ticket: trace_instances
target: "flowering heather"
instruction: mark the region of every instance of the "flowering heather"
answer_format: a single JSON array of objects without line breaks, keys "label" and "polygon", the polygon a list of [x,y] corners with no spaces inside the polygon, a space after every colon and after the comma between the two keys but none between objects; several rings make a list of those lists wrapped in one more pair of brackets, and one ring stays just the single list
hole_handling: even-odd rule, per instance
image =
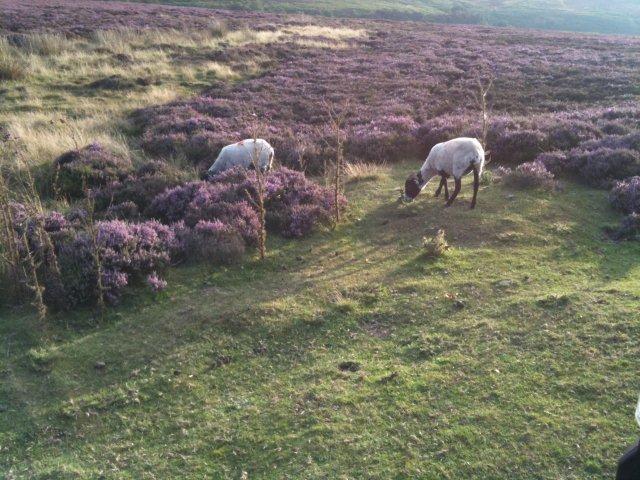
[{"label": "flowering heather", "polygon": [[196,259],[213,263],[222,263],[226,264],[233,263],[241,259],[245,251],[245,243],[242,237],[239,233],[233,226],[226,224],[219,220],[210,221],[200,220],[192,231],[189,241],[189,248],[192,254]]},{"label": "flowering heather", "polygon": [[120,177],[94,189],[92,193],[96,203],[96,208],[100,210],[109,209],[110,214],[122,218],[134,218],[147,209],[155,197],[167,189],[182,183],[187,180],[187,174],[180,171],[168,163],[157,161],[151,161],[143,164],[137,170],[125,175],[126,169]]},{"label": "flowering heather", "polygon": [[585,151],[578,148],[571,151],[568,158],[570,164],[569,167],[573,173],[580,177],[590,184],[597,186],[609,186],[613,180],[620,180],[633,175],[640,175],[640,152],[627,149],[613,149],[604,147],[595,150]]},{"label": "flowering heather", "polygon": [[613,207],[627,214],[640,213],[640,176],[635,176],[618,182],[617,181],[610,193],[609,198]]},{"label": "flowering heather", "polygon": [[554,151],[552,152],[545,152],[540,154],[536,156],[535,161],[543,164],[547,170],[555,175],[559,175],[567,172],[568,167],[567,154],[561,151]]},{"label": "flowering heather", "polygon": [[[143,148],[156,155],[183,154],[201,168],[208,167],[220,147],[248,135],[243,107],[248,97],[256,114],[269,126],[267,138],[275,147],[280,162],[295,167],[302,151],[311,167],[320,167],[327,152],[326,102],[338,113],[345,112],[346,156],[367,161],[395,160],[404,156],[424,156],[435,143],[461,134],[479,136],[481,118],[471,97],[476,89],[476,76],[496,78],[490,101],[494,109],[489,146],[494,159],[516,164],[533,160],[540,151],[575,148],[583,141],[596,140],[612,129],[611,121],[619,126],[637,124],[637,108],[628,102],[640,78],[640,39],[503,30],[472,27],[395,23],[392,34],[385,23],[355,22],[368,31],[368,36],[354,41],[344,50],[308,48],[286,44],[264,48],[258,46],[231,48],[224,52],[230,58],[240,58],[258,51],[269,57],[277,55],[266,74],[234,85],[218,85],[198,98],[140,110],[133,118],[143,131]],[[607,111],[597,105],[618,105]]]},{"label": "flowering heather", "polygon": [[154,293],[158,293],[164,290],[167,286],[167,282],[159,277],[156,272],[153,272],[147,276],[146,281],[147,283]]},{"label": "flowering heather", "polygon": [[[166,6],[158,6],[119,2],[108,2],[84,0],[80,2],[72,0],[2,0],[0,4],[2,11],[2,21],[0,29],[6,32],[22,32],[42,31],[86,36],[98,29],[132,28],[137,29],[151,28],[194,29],[209,28],[220,20],[220,15],[215,11],[197,8],[181,8]],[[238,12],[236,21],[247,17],[243,14]],[[262,19],[261,15],[251,15],[252,19]]]},{"label": "flowering heather", "polygon": [[548,171],[544,164],[540,161],[527,162],[517,166],[514,170],[507,171],[503,178],[507,185],[518,188],[552,188],[554,185],[554,175]]},{"label": "flowering heather", "polygon": [[[219,220],[235,229],[245,240],[248,244],[254,244],[257,238],[259,223],[255,207],[256,181],[254,172],[238,169],[232,169],[222,173],[205,182],[192,182],[168,190],[156,197],[149,210],[150,214],[169,224],[182,221],[189,227],[194,227],[198,222]],[[284,168],[280,168],[269,173],[266,178],[265,191],[265,204],[267,212],[267,228],[288,237],[301,237],[307,235],[315,225],[328,221],[333,205],[333,196],[329,190],[307,180],[303,173]],[[346,205],[345,197],[340,197],[341,207]]]},{"label": "flowering heather", "polygon": [[63,195],[75,198],[81,197],[85,187],[91,189],[104,186],[111,182],[123,180],[131,169],[131,160],[118,157],[105,150],[100,144],[93,143],[80,149],[67,152],[58,157],[54,162],[54,169],[58,170],[55,176],[58,190]]}]

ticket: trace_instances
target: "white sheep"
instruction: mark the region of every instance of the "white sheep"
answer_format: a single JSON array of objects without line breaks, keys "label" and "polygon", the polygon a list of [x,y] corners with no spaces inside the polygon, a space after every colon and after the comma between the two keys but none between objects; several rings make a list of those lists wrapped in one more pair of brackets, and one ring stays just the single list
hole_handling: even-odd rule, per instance
[{"label": "white sheep", "polygon": [[246,169],[250,169],[254,168],[254,160],[256,160],[262,171],[270,171],[274,157],[274,149],[266,140],[260,139],[247,139],[224,147],[220,152],[217,158],[207,172],[206,176],[209,177],[215,175],[233,167],[240,166]]},{"label": "white sheep", "polygon": [[[485,154],[483,147],[477,139],[462,137],[435,145],[431,150],[426,160],[417,174],[411,174],[405,183],[404,200],[414,200],[422,190],[433,177],[440,176],[441,180],[435,196],[439,196],[444,186],[445,190],[446,207],[450,206],[457,196],[461,187],[461,177],[473,171],[474,175],[474,191],[470,209],[475,208],[480,178],[484,166]],[[447,181],[448,177],[454,177],[455,187],[450,198],[448,192]]]}]

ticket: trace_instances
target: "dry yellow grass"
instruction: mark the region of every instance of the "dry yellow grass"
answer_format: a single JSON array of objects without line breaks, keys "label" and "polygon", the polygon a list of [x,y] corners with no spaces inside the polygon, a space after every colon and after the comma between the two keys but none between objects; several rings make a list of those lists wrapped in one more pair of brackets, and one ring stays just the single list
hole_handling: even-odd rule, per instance
[{"label": "dry yellow grass", "polygon": [[348,182],[378,180],[384,176],[389,174],[391,168],[385,163],[380,164],[360,162],[356,163],[347,163],[345,166],[345,173]]},{"label": "dry yellow grass", "polygon": [[[331,28],[309,25],[270,31],[238,30],[228,32],[224,24],[212,24],[209,29],[186,31],[149,29],[145,30],[125,29],[95,32],[88,38],[70,38],[55,34],[28,34],[20,46],[13,45],[0,35],[0,77],[8,81],[9,93],[0,108],[4,127],[20,144],[26,159],[33,165],[49,162],[59,154],[75,146],[97,141],[117,152],[136,155],[122,131],[128,111],[149,105],[165,103],[178,97],[194,94],[213,81],[234,82],[260,73],[258,59],[249,59],[240,67],[207,59],[200,53],[253,43],[264,44],[287,41],[314,48],[343,48],[345,40],[362,36],[365,31],[346,28]],[[104,90],[92,89],[90,83],[113,76],[129,84],[131,88]],[[139,89],[135,83],[140,79],[151,79],[153,84]]]}]

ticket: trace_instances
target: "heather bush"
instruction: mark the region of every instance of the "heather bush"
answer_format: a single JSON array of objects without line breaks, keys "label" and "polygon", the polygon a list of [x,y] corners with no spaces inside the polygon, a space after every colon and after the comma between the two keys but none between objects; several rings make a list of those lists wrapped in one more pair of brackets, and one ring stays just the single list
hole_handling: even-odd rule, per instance
[{"label": "heather bush", "polygon": [[565,119],[561,118],[558,120],[552,121],[550,125],[539,125],[539,128],[546,133],[546,148],[553,150],[568,150],[577,146],[583,142],[600,137],[600,131],[591,121],[579,119]]},{"label": "heather bush", "polygon": [[155,271],[151,273],[146,277],[146,283],[151,289],[154,293],[158,293],[164,290],[167,286],[167,282],[163,279],[159,277]]},{"label": "heather bush", "polygon": [[53,167],[56,171],[54,177],[57,184],[57,189],[60,194],[74,198],[78,198],[83,195],[85,187],[91,189],[103,187],[111,182],[123,180],[131,170],[131,160],[118,157],[109,152],[96,142],[79,149],[69,151],[56,158]]},{"label": "heather bush", "polygon": [[543,163],[538,161],[524,163],[518,166],[504,175],[503,180],[509,186],[517,188],[542,188],[551,189],[555,185],[554,176],[551,172],[549,172]]},{"label": "heather bush", "polygon": [[631,128],[623,122],[619,121],[602,120],[598,122],[598,127],[603,134],[610,135],[625,135],[631,133]]},{"label": "heather bush", "polygon": [[[266,191],[267,227],[271,230],[277,232],[286,237],[302,237],[308,235],[316,225],[329,222],[335,206],[334,194],[331,190],[309,181],[305,178],[304,174],[284,168],[280,168],[267,176]],[[340,194],[338,200],[340,210],[346,208],[346,199]]]},{"label": "heather bush", "polygon": [[419,146],[416,140],[418,125],[413,118],[407,116],[387,115],[368,123],[355,127],[349,136],[345,146],[345,155],[354,158],[363,158],[371,161],[383,163],[389,158],[402,158],[419,154]]},{"label": "heather bush", "polygon": [[113,220],[119,219],[120,220],[135,220],[140,218],[140,212],[138,206],[134,202],[128,201],[123,202],[109,206],[104,215],[106,219]]},{"label": "heather bush", "polygon": [[131,279],[138,279],[143,275],[165,268],[169,265],[172,252],[176,250],[175,235],[171,228],[154,221],[132,224],[117,220],[98,222],[97,227],[97,243],[98,253],[103,269],[102,285],[104,289],[105,298],[111,302],[117,301],[123,288],[128,285]]},{"label": "heather bush", "polygon": [[535,158],[535,162],[539,162],[543,164],[548,171],[555,175],[560,175],[568,172],[569,166],[568,158],[566,153],[561,151],[553,151],[551,152],[545,152],[540,154]]},{"label": "heather bush", "polygon": [[155,197],[169,188],[179,185],[187,180],[188,174],[167,163],[158,161],[150,161],[143,164],[125,177],[115,180],[95,189],[92,194],[96,204],[96,209],[100,211],[106,209],[112,214],[117,213],[118,218],[135,218],[141,213],[146,211]]},{"label": "heather bush", "polygon": [[599,148],[595,150],[585,151],[578,149],[573,150],[569,154],[570,170],[593,186],[609,186],[613,180],[620,180],[633,175],[640,175],[640,153],[632,150],[624,149]]},{"label": "heather bush", "polygon": [[609,195],[609,199],[613,207],[627,214],[640,213],[640,176],[635,176],[615,183],[615,184]]},{"label": "heather bush", "polygon": [[[255,206],[255,172],[238,169],[230,169],[204,182],[192,182],[168,190],[157,196],[149,210],[150,214],[166,223],[174,223],[183,220],[188,227],[193,227],[201,220],[208,221],[219,220],[237,230],[249,245],[255,244],[259,225]],[[334,203],[331,191],[307,180],[304,174],[282,167],[271,172],[266,176],[265,189],[265,203],[267,214],[267,228],[286,237],[300,237],[306,235],[318,224],[329,220]],[[339,196],[340,208],[346,207],[346,198]]]},{"label": "heather bush", "polygon": [[234,263],[240,260],[244,254],[245,250],[245,242],[237,229],[218,220],[212,221],[204,221],[200,220],[193,229],[188,244],[188,250],[193,258],[203,261],[210,262],[216,264],[229,264]]},{"label": "heather bush", "polygon": [[640,132],[636,131],[625,135],[608,135],[596,140],[587,141],[580,144],[580,150],[589,151],[599,150],[604,148],[613,150],[618,149],[622,149],[640,151]]},{"label": "heather bush", "polygon": [[47,304],[58,310],[68,310],[79,306],[95,304],[98,297],[98,284],[92,239],[84,231],[80,232],[74,231],[72,237],[57,244],[56,248],[62,283],[64,290],[63,295],[49,295],[49,288],[45,288],[45,297]]},{"label": "heather bush", "polygon": [[547,143],[547,138],[542,132],[535,130],[520,130],[516,131],[506,131],[496,139],[496,145],[491,147],[492,155],[495,160],[501,163],[512,164],[518,165],[522,163],[533,161],[540,152],[546,149]]},{"label": "heather bush", "polygon": [[619,228],[609,233],[614,240],[640,240],[640,214],[636,213],[632,213],[623,218]]}]

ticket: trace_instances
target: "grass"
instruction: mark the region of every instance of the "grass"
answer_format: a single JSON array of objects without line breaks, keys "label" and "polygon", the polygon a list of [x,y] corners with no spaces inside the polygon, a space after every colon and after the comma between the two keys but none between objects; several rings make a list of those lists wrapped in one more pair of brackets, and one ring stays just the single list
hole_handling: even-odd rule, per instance
[{"label": "grass", "polygon": [[[640,388],[635,368],[640,342],[638,317],[640,244],[615,244],[603,239],[602,225],[618,221],[607,205],[604,192],[570,184],[559,193],[512,191],[498,184],[481,187],[477,210],[468,211],[470,184],[466,180],[461,198],[448,210],[426,192],[409,206],[396,203],[397,189],[414,164],[404,162],[377,173],[375,181],[365,179],[347,184],[351,207],[345,224],[302,241],[287,241],[271,236],[267,260],[227,268],[179,267],[168,273],[169,289],[158,296],[135,290],[101,320],[88,311],[61,316],[43,327],[26,311],[0,311],[0,469],[9,478],[290,478],[611,478],[618,456],[637,436],[632,411]],[[426,259],[420,241],[443,227],[451,248],[445,257]]]},{"label": "grass", "polygon": [[32,166],[47,164],[63,152],[96,140],[115,152],[136,158],[142,155],[128,135],[130,127],[125,120],[127,113],[137,108],[168,102],[177,98],[193,95],[217,82],[233,83],[260,74],[265,60],[260,54],[246,56],[242,62],[211,61],[211,56],[225,49],[251,44],[271,44],[287,41],[305,45],[310,43],[319,48],[344,48],[346,40],[364,35],[362,30],[346,28],[331,28],[309,25],[270,31],[228,30],[221,24],[213,23],[209,29],[196,31],[144,30],[123,29],[114,31],[97,31],[89,38],[68,38],[62,35],[36,33],[27,35],[21,46],[11,45],[6,38],[0,36],[0,79],[4,80],[0,92],[0,129],[5,130],[21,143],[24,156]]},{"label": "grass", "polygon": [[156,3],[176,5],[251,10],[261,10],[273,12],[303,13],[342,17],[382,18],[480,24],[574,31],[640,35],[640,9],[634,0],[620,0],[613,2],[603,2],[591,0],[537,0],[533,1],[519,0],[503,1],[485,0],[404,0],[400,2],[385,0],[285,0],[137,0],[143,3]]}]

